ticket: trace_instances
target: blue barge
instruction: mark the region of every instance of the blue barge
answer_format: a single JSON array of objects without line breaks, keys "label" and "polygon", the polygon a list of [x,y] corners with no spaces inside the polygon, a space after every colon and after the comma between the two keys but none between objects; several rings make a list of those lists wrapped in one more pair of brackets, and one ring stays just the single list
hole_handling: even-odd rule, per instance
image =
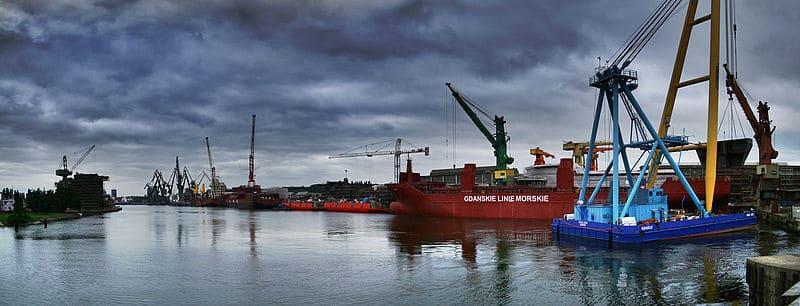
[{"label": "blue barge", "polygon": [[745,230],[752,228],[756,223],[755,211],[746,213],[712,216],[694,219],[636,225],[613,225],[605,223],[575,220],[555,219],[551,226],[555,238],[563,235],[567,235],[584,238],[608,241],[614,243],[632,244],[709,235]]},{"label": "blue barge", "polygon": [[[620,66],[598,67],[594,76],[590,80],[590,85],[599,89],[590,139],[586,159],[590,160],[595,149],[598,125],[605,104],[608,108],[612,124],[613,150],[612,160],[592,190],[588,186],[589,168],[584,169],[580,192],[573,214],[565,215],[563,219],[554,219],[551,225],[554,237],[565,235],[605,241],[612,243],[635,244],[744,230],[753,227],[757,220],[754,212],[725,215],[714,215],[710,213],[712,203],[702,203],[669,153],[669,147],[689,144],[685,136],[659,136],[632,92],[638,87],[636,72],[624,68],[631,63],[627,61]],[[667,206],[667,198],[662,189],[643,185],[645,178],[652,182],[658,171],[648,171],[647,165],[660,163],[659,155],[666,159],[697,209],[697,216],[685,216],[682,212],[671,216]],[[625,107],[631,127],[631,139],[624,141],[620,123],[620,105]],[[610,176],[611,190],[606,200],[597,198],[601,187]],[[633,163],[628,159],[628,149],[640,149],[643,155]],[[645,155],[641,169],[637,175],[632,170]],[[622,194],[620,188],[624,179],[629,187],[626,195]],[[709,158],[716,159],[716,152],[709,152]]]}]

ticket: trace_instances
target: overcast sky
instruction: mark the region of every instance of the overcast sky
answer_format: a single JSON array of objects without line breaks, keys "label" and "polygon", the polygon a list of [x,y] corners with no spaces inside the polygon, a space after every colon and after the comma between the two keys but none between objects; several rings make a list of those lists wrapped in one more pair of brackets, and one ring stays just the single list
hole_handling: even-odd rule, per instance
[{"label": "overcast sky", "polygon": [[[386,157],[329,160],[326,156],[362,145],[400,137],[420,146],[431,146],[431,157],[415,156],[415,168],[422,172],[468,162],[489,165],[494,161],[489,145],[459,109],[456,115],[455,159],[452,135],[446,145],[448,94],[444,82],[452,82],[465,94],[491,112],[506,117],[512,155],[520,169],[532,163],[529,148],[538,146],[563,158],[570,155],[560,149],[562,140],[587,140],[596,91],[586,84],[599,56],[607,59],[657,5],[656,1],[304,1],[296,0],[278,1],[113,1],[6,1],[0,2],[0,185],[18,188],[51,187],[62,155],[77,159],[72,153],[95,143],[98,147],[76,171],[110,175],[107,189],[116,188],[123,194],[141,194],[154,169],[170,172],[177,154],[194,175],[208,169],[204,138],[210,136],[215,163],[222,180],[230,186],[246,183],[250,114],[257,114],[256,181],[265,186],[303,185],[341,179],[348,168],[350,178],[386,182],[392,180],[392,158]],[[800,55],[800,1],[738,1],[739,78],[754,98],[771,102],[780,162],[797,162],[800,158],[800,126],[792,121],[799,117]],[[635,92],[654,123],[659,120],[683,17],[685,7],[662,29],[630,68],[639,70],[640,88]],[[672,127],[698,141],[705,140],[705,88],[700,85],[681,91]],[[707,66],[707,25],[695,33],[684,79],[700,75]],[[724,93],[720,102],[721,114],[728,103]],[[684,154],[683,159],[691,162],[694,154]],[[755,149],[748,160],[756,161]]]}]

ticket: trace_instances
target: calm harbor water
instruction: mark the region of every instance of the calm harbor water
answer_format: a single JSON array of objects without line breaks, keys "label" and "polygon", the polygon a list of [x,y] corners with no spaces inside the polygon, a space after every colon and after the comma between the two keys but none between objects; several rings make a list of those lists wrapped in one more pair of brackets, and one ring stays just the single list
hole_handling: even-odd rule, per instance
[{"label": "calm harbor water", "polygon": [[573,242],[542,240],[537,233],[548,229],[549,222],[506,222],[479,220],[424,219],[385,215],[314,212],[265,211],[255,212],[224,209],[147,206],[126,206],[121,212],[49,224],[48,228],[33,226],[19,229],[0,228],[0,277],[0,304],[24,305],[37,304],[256,304],[275,303],[294,304],[391,303],[410,304],[499,303],[530,304],[678,304],[746,300],[745,261],[748,256],[800,252],[800,239],[777,230],[763,229],[718,237],[649,245],[645,247],[609,249],[603,246],[587,246]]}]

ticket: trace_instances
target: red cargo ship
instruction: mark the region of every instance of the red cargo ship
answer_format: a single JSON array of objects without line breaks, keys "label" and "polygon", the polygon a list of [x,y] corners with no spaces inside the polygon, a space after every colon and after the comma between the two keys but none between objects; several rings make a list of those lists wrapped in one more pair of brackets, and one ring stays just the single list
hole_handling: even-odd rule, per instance
[{"label": "red cargo ship", "polygon": [[224,196],[225,205],[229,207],[243,209],[272,209],[279,205],[282,201],[279,195],[275,193],[264,192],[259,185],[254,185],[253,187],[243,186],[233,188],[232,192],[228,193]]},{"label": "red cargo ship", "polygon": [[[404,175],[401,183],[389,185],[389,189],[397,196],[398,201],[391,204],[390,211],[394,214],[445,217],[506,219],[551,219],[572,213],[574,205],[579,195],[579,190],[575,186],[575,173],[572,159],[562,159],[556,170],[556,186],[536,185],[487,186],[475,186],[475,164],[466,164],[461,174],[461,186],[447,186],[443,183],[420,182],[417,175]],[[667,180],[661,185],[667,192],[669,198],[680,204],[681,194],[687,194],[677,181]],[[717,183],[716,191],[721,200],[726,199],[730,192],[730,183],[726,180],[722,180]],[[704,193],[702,180],[689,180],[697,195],[701,198]],[[602,188],[597,197],[604,200],[607,196],[606,188]],[[410,164],[406,173],[411,173]]]},{"label": "red cargo ship", "polygon": [[388,213],[387,209],[368,202],[341,201],[335,202],[327,202],[323,203],[323,209],[326,211],[342,212],[365,213]]}]

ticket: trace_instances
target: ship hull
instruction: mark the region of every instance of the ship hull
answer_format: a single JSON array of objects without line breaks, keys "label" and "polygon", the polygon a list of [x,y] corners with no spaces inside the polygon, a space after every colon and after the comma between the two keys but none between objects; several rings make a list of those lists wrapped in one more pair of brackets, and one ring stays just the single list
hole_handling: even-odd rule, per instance
[{"label": "ship hull", "polygon": [[[579,189],[575,186],[576,178],[571,159],[562,159],[556,171],[555,187],[528,185],[494,186],[476,186],[475,181],[475,164],[466,164],[460,175],[460,186],[447,186],[440,182],[405,181],[397,184],[389,184],[388,188],[396,195],[398,200],[390,204],[390,212],[394,214],[441,217],[499,219],[536,219],[549,220],[573,213],[575,204],[579,196]],[[682,185],[676,180],[667,179],[662,185],[668,198],[672,203],[671,208],[694,208],[692,202]],[[714,198],[719,203],[727,203],[730,193],[730,182],[726,179],[718,180]],[[700,198],[704,197],[704,180],[690,180],[690,184]],[[602,186],[593,200],[599,203],[607,201],[608,188]],[[627,188],[621,188],[620,196],[624,199]],[[594,188],[590,187],[587,198]],[[406,173],[411,173],[410,166]]]},{"label": "ship hull", "polygon": [[240,199],[230,199],[226,201],[226,206],[231,208],[244,209],[256,210],[267,209],[272,209],[280,205],[282,201],[279,199],[256,199],[252,200],[246,199]]},{"label": "ship hull", "polygon": [[390,212],[394,214],[441,217],[500,219],[551,219],[572,213],[577,194],[569,191],[561,191],[543,192],[510,189],[505,192],[484,193],[478,192],[457,192],[437,194],[426,194],[409,184],[393,184],[388,187],[397,195],[399,201],[391,203]]},{"label": "ship hull", "polygon": [[[669,208],[676,209],[682,209],[695,210],[694,205],[688,193],[678,180],[672,179],[668,179],[660,186],[664,191],[667,196]],[[727,212],[727,205],[731,199],[731,181],[725,178],[716,179],[714,194],[715,212],[718,207],[720,212]],[[701,179],[689,179],[688,182],[697,196],[702,200],[705,196],[705,180]]]}]

